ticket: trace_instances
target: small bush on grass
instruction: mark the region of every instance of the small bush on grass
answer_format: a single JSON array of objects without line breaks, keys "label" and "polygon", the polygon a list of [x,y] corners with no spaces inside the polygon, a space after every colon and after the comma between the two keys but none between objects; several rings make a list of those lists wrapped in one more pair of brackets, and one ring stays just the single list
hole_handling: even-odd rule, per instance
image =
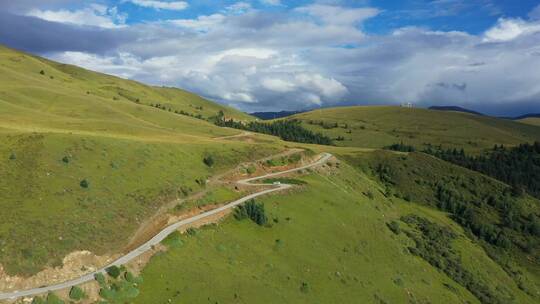
[{"label": "small bush on grass", "polygon": [[310,288],[308,283],[306,282],[302,282],[300,287],[300,291],[303,293],[308,293]]},{"label": "small bush on grass", "polygon": [[69,294],[70,299],[77,301],[81,300],[86,297],[85,293],[84,292],[81,288],[77,286],[73,286],[70,291]]},{"label": "small bush on grass", "polygon": [[105,276],[101,273],[96,273],[94,277],[95,279],[101,287],[105,286],[106,284],[106,280]]},{"label": "small bush on grass", "polygon": [[84,179],[80,182],[80,186],[83,188],[88,188],[89,186],[89,182],[85,179]]},{"label": "small bush on grass", "polygon": [[189,236],[195,236],[197,234],[197,230],[194,228],[191,227],[187,229],[186,232]]},{"label": "small bush on grass", "polygon": [[266,224],[269,221],[265,213],[264,204],[260,203],[256,203],[254,200],[250,200],[243,205],[239,205],[235,210],[235,215],[234,215],[236,219],[241,220],[247,218],[251,219],[252,221],[261,226]]},{"label": "small bush on grass", "polygon": [[115,279],[119,277],[121,273],[120,268],[114,265],[109,267],[106,270],[107,274]]},{"label": "small bush on grass", "polygon": [[256,168],[253,166],[249,166],[246,170],[247,174],[251,175],[252,174],[256,172]]},{"label": "small bush on grass", "polygon": [[212,156],[206,156],[203,160],[204,164],[208,166],[209,167],[213,167],[214,163],[214,160]]},{"label": "small bush on grass", "polygon": [[143,281],[142,277],[137,277],[131,273],[132,272],[127,271],[124,276],[125,280],[128,282],[135,284],[141,284]]},{"label": "small bush on grass", "polygon": [[181,240],[181,236],[179,232],[177,231],[175,231],[167,236],[162,242],[162,244],[168,247],[177,248],[182,246],[183,245],[183,241]]},{"label": "small bush on grass", "polygon": [[369,190],[364,193],[366,197],[367,197],[372,200],[374,199],[374,193],[370,190]]},{"label": "small bush on grass", "polygon": [[46,303],[49,304],[65,304],[65,302],[58,297],[58,296],[53,293],[49,293],[47,296]]},{"label": "small bush on grass", "polygon": [[390,230],[395,234],[397,235],[398,234],[402,231],[401,230],[399,226],[399,223],[395,221],[393,221],[387,224],[387,225]]}]

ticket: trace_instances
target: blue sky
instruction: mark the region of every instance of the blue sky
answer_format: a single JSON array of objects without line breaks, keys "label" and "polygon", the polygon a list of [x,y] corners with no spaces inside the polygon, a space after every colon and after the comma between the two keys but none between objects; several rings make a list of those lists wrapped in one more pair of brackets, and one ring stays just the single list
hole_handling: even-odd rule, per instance
[{"label": "blue sky", "polygon": [[[411,26],[427,27],[434,30],[457,30],[476,34],[486,30],[494,24],[498,18],[527,18],[530,11],[540,4],[539,0],[471,0],[467,1],[445,0],[369,0],[363,1],[339,1],[341,5],[349,7],[376,7],[382,11],[377,17],[371,19],[364,24],[364,28],[367,32],[383,34],[400,27]],[[128,1],[105,1],[112,6],[117,6],[119,10],[128,14],[127,23],[132,24],[141,22],[182,18],[195,18],[200,15],[208,15],[220,12],[240,1],[204,0],[190,1],[187,8],[183,10],[169,10],[163,9],[157,10],[139,6]],[[268,4],[263,1],[244,1],[254,8],[271,12],[287,12],[314,2],[306,0],[304,1],[279,1],[281,5],[274,5]],[[333,4],[338,1],[326,1]],[[71,6],[76,9],[77,4]]]},{"label": "blue sky", "polygon": [[108,0],[20,0],[0,2],[0,43],[42,55],[52,59],[156,85],[176,86],[190,90],[216,101],[235,106],[246,111],[293,110],[356,104],[395,104],[413,102],[419,106],[442,105],[457,105],[494,115],[511,115],[540,111],[540,0],[410,0],[406,1],[362,0],[305,0],[301,1],[269,0],[242,1],[204,0],[195,1],[139,0],[112,1]]}]

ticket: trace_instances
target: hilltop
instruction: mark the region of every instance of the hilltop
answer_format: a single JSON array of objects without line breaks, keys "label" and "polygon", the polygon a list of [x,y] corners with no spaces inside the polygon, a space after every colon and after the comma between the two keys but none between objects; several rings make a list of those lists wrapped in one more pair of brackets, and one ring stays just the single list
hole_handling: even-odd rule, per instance
[{"label": "hilltop", "polygon": [[526,118],[520,119],[517,121],[524,123],[533,125],[538,126],[540,126],[540,117],[530,117]]},{"label": "hilltop", "polygon": [[448,111],[461,112],[478,115],[483,115],[482,113],[457,106],[432,106],[427,109],[433,110],[446,111]]},{"label": "hilltop", "polygon": [[339,146],[375,148],[381,148],[400,142],[414,146],[420,149],[430,145],[441,145],[446,148],[463,148],[468,151],[479,152],[496,144],[513,145],[540,140],[540,128],[508,120],[485,116],[480,116],[467,113],[392,106],[354,106],[322,109],[294,115],[284,119],[300,120],[303,126],[313,131],[320,132],[334,139],[335,143]]}]

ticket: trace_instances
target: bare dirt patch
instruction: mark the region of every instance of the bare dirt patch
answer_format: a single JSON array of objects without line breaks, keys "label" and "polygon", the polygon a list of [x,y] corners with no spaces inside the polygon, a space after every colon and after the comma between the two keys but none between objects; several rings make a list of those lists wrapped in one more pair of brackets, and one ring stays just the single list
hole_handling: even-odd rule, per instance
[{"label": "bare dirt patch", "polygon": [[0,266],[0,289],[4,292],[34,288],[38,286],[52,285],[66,281],[96,270],[113,261],[120,255],[112,256],[98,256],[88,251],[77,251],[72,253],[71,253],[63,259],[63,264],[61,267],[47,268],[33,276],[29,277],[14,276],[10,276],[5,273],[2,266]]}]

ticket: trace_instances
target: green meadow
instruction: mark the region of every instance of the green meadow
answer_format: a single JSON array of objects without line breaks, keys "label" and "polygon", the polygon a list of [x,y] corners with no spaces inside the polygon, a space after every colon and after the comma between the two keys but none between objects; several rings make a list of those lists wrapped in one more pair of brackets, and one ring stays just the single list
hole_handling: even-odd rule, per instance
[{"label": "green meadow", "polygon": [[[502,268],[491,260],[481,246],[471,240],[458,225],[445,214],[398,198],[388,198],[383,195],[381,186],[361,171],[342,163],[327,169],[327,173],[315,173],[295,178],[304,181],[305,185],[289,193],[269,196],[258,200],[264,205],[271,224],[260,226],[248,220],[240,220],[230,217],[218,225],[212,225],[199,229],[194,233],[176,236],[174,244],[167,242],[168,251],[155,256],[141,273],[144,280],[135,303],[480,303],[470,291],[424,260],[410,253],[407,247],[414,246],[412,239],[403,233],[396,234],[388,228],[388,224],[408,214],[419,215],[455,233],[457,237],[450,245],[461,258],[461,267],[474,273],[474,280],[480,284],[488,284],[494,294],[510,301],[505,303],[535,303],[534,299],[523,292]],[[401,231],[415,229],[400,221]]]},{"label": "green meadow", "polygon": [[[245,194],[225,183],[206,183],[208,179],[241,165],[250,176],[259,169],[247,163],[293,148],[304,148],[308,157],[320,152],[333,153],[340,161],[332,161],[321,170],[307,169],[299,174],[268,179],[261,182],[295,184],[293,189],[259,198],[242,216],[227,216],[221,223],[170,235],[163,243],[169,249],[155,255],[137,278],[122,268],[120,277],[100,278],[103,295],[108,302],[166,303],[538,303],[540,292],[537,219],[540,213],[538,200],[484,175],[455,166],[422,153],[400,153],[380,149],[399,142],[421,149],[432,144],[479,153],[496,144],[511,146],[540,139],[540,126],[462,113],[388,107],[352,107],[317,110],[284,119],[298,119],[305,128],[333,137],[335,146],[286,143],[268,135],[250,134],[212,124],[216,116],[248,121],[255,118],[231,108],[222,106],[180,89],[149,86],[36,57],[0,46],[0,263],[9,275],[31,276],[48,266],[59,266],[66,255],[77,250],[88,250],[99,255],[121,253],[142,223],[171,202],[184,199],[168,212],[176,213],[234,200]],[[272,170],[305,160],[298,154],[277,156],[259,164]]]},{"label": "green meadow", "polygon": [[[235,130],[220,128],[205,120],[219,113],[239,119],[251,119],[247,114],[215,104],[183,90],[154,87],[50,61],[0,46],[0,195],[0,206],[2,213],[0,224],[0,262],[9,274],[32,275],[47,266],[60,265],[63,258],[74,250],[88,250],[101,255],[120,251],[140,225],[165,203],[204,190],[204,181],[210,176],[234,167],[239,163],[267,156],[281,149],[271,141],[267,141],[258,148],[251,144],[215,138],[240,133]],[[172,111],[150,107],[154,102],[170,106]],[[211,167],[202,161],[212,155],[214,162]],[[200,118],[174,113],[181,110]]]},{"label": "green meadow", "polygon": [[396,106],[356,106],[316,110],[291,116],[284,119],[299,119],[304,127],[331,137],[336,145],[341,146],[372,148],[382,148],[393,144],[402,142],[421,149],[430,144],[441,145],[446,148],[463,148],[467,151],[474,152],[479,152],[487,148],[492,148],[494,144],[503,144],[509,146],[540,140],[540,127],[508,120],[457,112],[439,111],[416,108],[404,108]]}]

